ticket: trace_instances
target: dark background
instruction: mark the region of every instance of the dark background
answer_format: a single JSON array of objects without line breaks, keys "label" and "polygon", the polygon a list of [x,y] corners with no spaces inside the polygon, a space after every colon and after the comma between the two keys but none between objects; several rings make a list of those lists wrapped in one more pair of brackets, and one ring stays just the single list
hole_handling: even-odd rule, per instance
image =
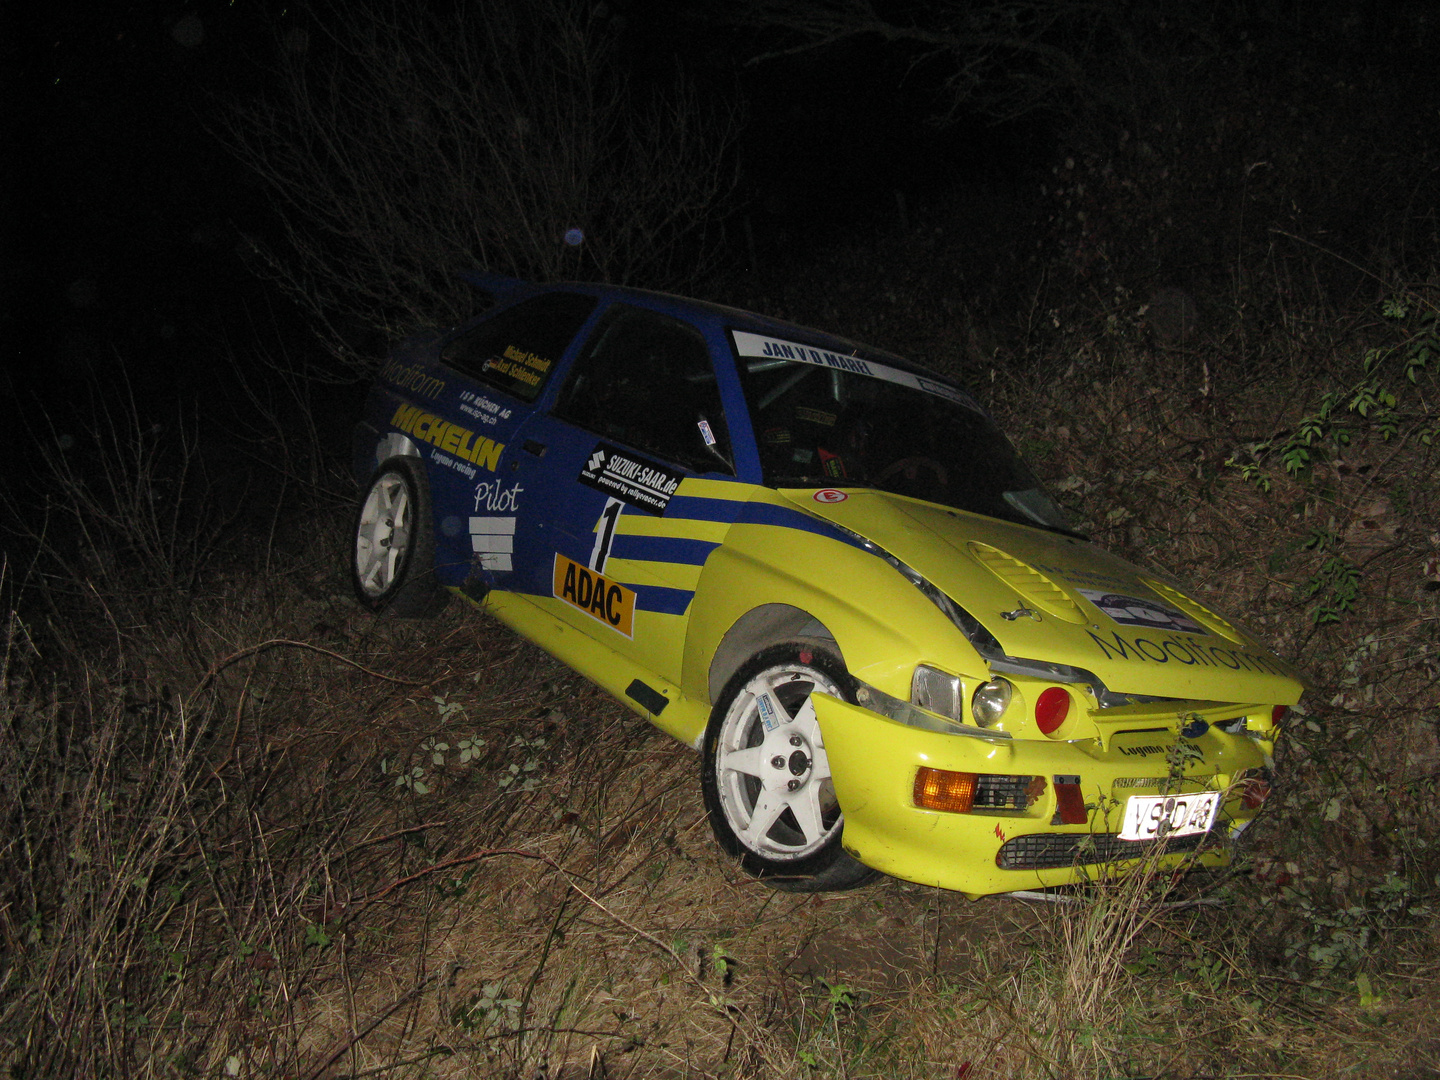
[{"label": "dark background", "polygon": [[[145,401],[194,395],[214,386],[218,340],[243,355],[253,338],[303,339],[304,327],[285,298],[256,279],[242,263],[240,237],[273,229],[264,193],[210,133],[220,112],[265,90],[275,39],[310,16],[303,6],[272,0],[104,3],[6,4],[0,44],[8,129],[0,209],[0,327],[4,378],[17,398],[53,409],[83,393],[110,394],[119,376]],[[706,4],[619,3],[627,24],[626,58],[638,78],[679,64],[703,91],[742,100],[747,118],[739,149],[741,177],[730,230],[729,279],[714,289],[754,299],[758,274],[773,282],[823,250],[947,224],[972,303],[1003,322],[993,294],[1014,289],[1017,259],[1041,275],[1046,257],[1066,255],[1070,274],[1096,279],[1085,245],[1139,246],[1124,229],[1135,216],[1134,184],[1106,200],[1098,183],[1063,198],[1090,201],[1090,219],[1111,212],[1110,232],[1057,220],[1055,167],[1100,140],[1039,115],[1000,125],[962,113],[941,125],[943,66],[871,37],[753,65],[747,58],[792,40],[778,33],[716,27],[694,17]],[[1270,226],[1289,200],[1297,212],[1286,224],[1365,259],[1389,213],[1411,231],[1432,212],[1436,118],[1429,75],[1434,26],[1426,4],[1333,1],[1230,4],[1235,97],[1213,103],[1227,140],[1247,130],[1253,145],[1230,147],[1228,160],[1185,163],[1193,149],[1156,137],[1158,161],[1149,173],[1121,147],[1109,161],[1090,160],[1096,178],[1124,174],[1181,188],[1195,211],[1192,241],[1158,193],[1146,200],[1187,256],[1152,252],[1147,283],[1218,281],[1230,249],[1210,252],[1208,269],[1196,253],[1211,237],[1200,212],[1207,200],[1233,208],[1237,169],[1260,166],[1243,197],[1258,200],[1249,228]],[[927,4],[892,4],[895,16],[923,18]],[[986,266],[1008,262],[1010,278],[987,280]],[[1424,230],[1408,241],[1412,256]]]},{"label": "dark background", "polygon": [[[106,376],[119,365],[142,390],[203,388],[208,374],[196,371],[218,335],[243,336],[288,313],[286,301],[254,281],[236,251],[240,234],[269,228],[264,195],[210,133],[218,111],[263,89],[271,40],[297,19],[293,5],[257,0],[100,4],[62,0],[56,4],[7,5],[3,60],[12,129],[4,159],[4,234],[0,249],[5,374],[21,394]],[[702,86],[746,98],[742,191],[758,248],[768,258],[794,258],[839,234],[894,224],[900,214],[895,191],[907,192],[909,201],[942,193],[960,182],[1014,169],[1018,161],[1006,135],[978,124],[941,130],[927,122],[927,88],[906,76],[905,62],[872,49],[853,47],[746,68],[742,35],[696,35],[667,4],[630,12],[630,59],[642,75],[647,63],[680,63]],[[741,273],[749,251],[736,250]]]}]

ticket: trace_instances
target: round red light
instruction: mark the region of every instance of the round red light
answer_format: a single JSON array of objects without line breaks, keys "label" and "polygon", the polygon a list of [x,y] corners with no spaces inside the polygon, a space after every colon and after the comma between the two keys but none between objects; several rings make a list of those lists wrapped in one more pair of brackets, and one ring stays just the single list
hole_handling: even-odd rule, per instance
[{"label": "round red light", "polygon": [[1036,722],[1042,733],[1050,735],[1062,725],[1067,717],[1070,705],[1070,694],[1061,687],[1050,687],[1041,693],[1036,700],[1035,711]]},{"label": "round red light", "polygon": [[1289,712],[1289,707],[1284,705],[1278,705],[1272,708],[1271,719],[1273,726],[1279,727]]}]

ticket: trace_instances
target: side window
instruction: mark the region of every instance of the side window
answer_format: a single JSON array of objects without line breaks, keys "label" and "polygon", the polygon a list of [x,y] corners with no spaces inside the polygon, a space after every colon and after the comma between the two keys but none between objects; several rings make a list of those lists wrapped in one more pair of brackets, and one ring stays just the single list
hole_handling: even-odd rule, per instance
[{"label": "side window", "polygon": [[734,472],[722,406],[708,348],[697,330],[684,322],[645,310],[617,304],[590,338],[562,390],[554,415],[601,435],[695,470]]},{"label": "side window", "polygon": [[537,397],[567,346],[596,306],[596,298],[570,293],[547,293],[521,303],[483,322],[446,345],[441,354],[442,361],[459,371],[529,403]]}]

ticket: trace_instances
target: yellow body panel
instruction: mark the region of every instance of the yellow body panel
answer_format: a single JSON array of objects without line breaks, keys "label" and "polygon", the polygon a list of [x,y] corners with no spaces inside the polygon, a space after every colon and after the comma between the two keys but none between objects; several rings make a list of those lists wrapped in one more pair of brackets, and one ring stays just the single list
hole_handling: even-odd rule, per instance
[{"label": "yellow body panel", "polygon": [[[489,593],[481,607],[525,637],[538,644],[559,661],[581,673],[612,696],[672,736],[692,746],[697,746],[709,717],[710,703],[686,697],[676,685],[640,665],[620,661],[612,650],[588,632],[580,632],[570,623],[566,605],[552,598],[538,598],[501,591]],[[636,618],[636,633],[655,637],[678,636],[683,629],[683,618],[638,611]],[[626,693],[632,681],[637,678],[669,701],[659,716],[649,711]]]},{"label": "yellow body panel", "polygon": [[[1297,702],[1304,683],[1298,673],[1261,643],[1225,623],[1225,637],[1200,620],[1197,633],[1119,624],[1098,608],[1092,597],[1103,592],[1146,598],[1152,577],[1130,563],[1079,538],[989,518],[891,494],[861,490],[841,502],[807,507],[840,525],[860,533],[911,566],[982,621],[998,637],[1009,655],[1074,666],[1094,672],[1113,690],[1126,693],[1211,700]],[[1168,588],[1157,600],[1172,603],[1183,594]],[[805,492],[793,492],[790,497],[804,506]]]},{"label": "yellow body panel", "polygon": [[[866,865],[903,879],[977,895],[1070,884],[1084,875],[1073,863],[1046,869],[1000,869],[996,857],[1005,843],[1034,834],[1066,834],[1078,837],[1117,831],[1126,794],[1159,794],[1170,772],[1162,752],[1128,756],[1104,751],[1094,741],[995,740],[938,733],[909,727],[837,699],[817,694],[813,699],[824,736],[836,794],[845,815],[843,842],[846,850]],[[1024,810],[973,810],[968,813],[947,813],[915,807],[912,788],[920,766],[960,772],[1040,776],[1046,779],[1045,792],[1035,805]],[[1207,759],[1183,774],[1183,790],[1225,790],[1240,772],[1265,764],[1264,750],[1251,739],[1212,729],[1197,741]],[[1053,779],[1057,775],[1080,775],[1090,821],[1082,825],[1052,825],[1057,807]],[[1254,815],[1232,797],[1221,810],[1235,826]],[[1217,851],[1199,856],[1207,864],[1222,863],[1227,853]],[[1160,782],[1135,785],[1136,779]]]},{"label": "yellow body panel", "polygon": [[[993,674],[990,663],[930,599],[861,537],[913,568],[993,629],[1009,656],[1093,670],[1111,690],[1166,697],[1166,702],[1102,708],[1087,685],[1068,685],[1073,712],[1053,739],[1036,730],[1031,712],[1035,697],[1054,681],[1014,674],[1015,701],[995,731],[1011,738],[981,738],[910,727],[862,707],[817,694],[816,709],[845,823],[844,845],[860,862],[894,876],[976,895],[1072,883],[1087,873],[1073,862],[1041,869],[1001,869],[996,860],[1002,846],[1023,836],[1113,834],[1127,793],[1225,788],[1242,772],[1268,764],[1270,742],[1212,727],[1193,742],[1204,762],[1173,774],[1156,748],[1176,744],[1181,727],[1200,718],[1213,724],[1248,716],[1252,732],[1268,737],[1270,707],[1297,701],[1303,685],[1298,675],[1252,639],[1185,595],[1082,541],[889,495],[861,491],[824,505],[810,493],[687,479],[678,494],[736,503],[733,522],[623,514],[616,534],[703,541],[717,545],[700,565],[613,558],[605,576],[627,586],[659,585],[695,593],[683,615],[636,610],[628,637],[560,599],[493,592],[484,608],[678,739],[698,748],[726,670],[716,668],[738,626],[761,607],[792,609],[805,617],[803,636],[832,637],[848,671],[862,683],[907,702],[916,665],[925,664],[959,677],[966,697]],[[1045,795],[1029,809],[945,813],[915,807],[912,788],[920,766],[956,771],[1045,777]],[[1158,598],[1195,619],[1184,635],[1117,626],[1093,601],[1096,589]],[[1054,825],[1054,776],[1081,775],[1090,820],[1084,825]],[[657,716],[626,692],[637,678],[667,701]],[[1223,810],[1233,828],[1250,814],[1232,797]],[[1199,855],[1202,862],[1222,862],[1227,854],[1218,850]],[[772,641],[745,642],[749,656]]]}]

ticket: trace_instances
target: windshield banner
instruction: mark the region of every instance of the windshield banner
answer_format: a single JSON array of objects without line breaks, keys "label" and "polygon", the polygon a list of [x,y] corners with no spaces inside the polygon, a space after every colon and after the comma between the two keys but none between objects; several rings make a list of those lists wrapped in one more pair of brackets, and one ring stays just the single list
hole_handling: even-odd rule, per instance
[{"label": "windshield banner", "polygon": [[944,383],[868,359],[842,354],[756,334],[732,329],[731,334],[738,356],[745,358],[758,358],[793,361],[863,375],[920,390],[979,412],[983,412],[975,401],[963,392]]}]

